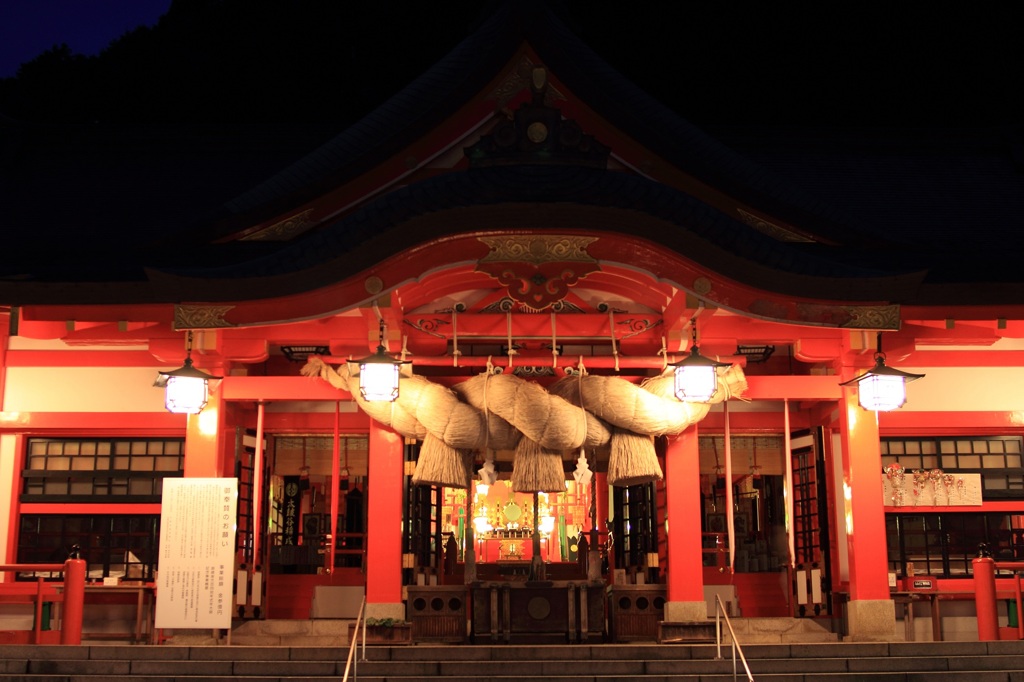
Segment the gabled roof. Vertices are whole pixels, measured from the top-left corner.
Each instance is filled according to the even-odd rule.
[[[410,247],[436,248],[436,258],[445,258],[445,240],[459,234],[509,229],[548,229],[619,233],[659,245],[735,281],[778,294],[834,300],[933,304],[1024,303],[1024,278],[1012,264],[1020,257],[1021,240],[1014,239],[1024,202],[1024,177],[1011,143],[973,137],[924,150],[867,132],[875,146],[797,132],[752,135],[726,130],[717,140],[646,94],[597,56],[542,2],[506,2],[447,56],[362,121],[300,156],[323,132],[274,138],[261,131],[225,131],[206,149],[191,134],[178,146],[161,131],[116,131],[119,154],[101,140],[105,131],[92,128],[93,146],[59,143],[54,130],[40,131],[7,122],[5,136],[19,146],[8,167],[37,169],[4,190],[2,212],[17,219],[13,244],[0,264],[0,304],[234,301],[302,293],[362,272]],[[551,103],[612,149],[615,164],[607,169],[536,165],[470,169],[464,161],[442,167],[434,157],[485,134],[501,108],[521,105],[528,64],[543,66],[557,92]]]

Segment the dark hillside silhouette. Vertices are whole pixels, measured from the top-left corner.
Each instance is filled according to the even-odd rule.
[[[15,119],[48,122],[125,122],[142,123],[329,121],[348,122],[354,114],[370,110],[441,57],[468,33],[480,10],[480,2],[447,2],[441,10],[428,3],[356,3],[329,1],[176,0],[154,28],[138,28],[116,40],[96,58],[73,56],[66,47],[49,51],[22,67],[17,78],[0,81],[0,112]]]
[[[682,115],[699,124],[765,123],[887,125],[1002,125],[1023,120],[1024,53],[1009,6],[916,10],[829,3],[782,10],[771,4],[723,6],[719,3],[605,2],[549,0],[587,44],[636,83]],[[375,107],[430,66],[469,33],[496,0],[456,0],[440,3],[375,2],[357,3],[334,0],[176,0],[156,27],[136,29],[115,41],[98,57],[84,58],[61,46],[24,65],[17,78],[0,81],[0,114],[19,120],[43,122],[222,123],[327,123],[344,127]]]

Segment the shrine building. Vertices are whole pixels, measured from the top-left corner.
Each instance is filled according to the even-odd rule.
[[[54,563],[78,548],[92,582],[161,588],[165,485],[172,480],[232,479],[237,487],[233,525],[230,620],[352,618],[365,597],[366,616],[409,621],[414,642],[601,642],[658,640],[659,624],[707,623],[720,600],[730,617],[802,619],[849,640],[978,639],[973,563],[981,555],[1008,562],[1024,559],[1024,285],[1019,232],[1024,199],[1020,144],[981,130],[953,139],[923,130],[890,137],[878,131],[710,134],[685,120],[609,67],[549,10],[505,4],[437,64],[354,126],[295,161],[254,161],[266,173],[239,192],[198,200],[214,170],[193,154],[194,200],[130,190],[170,175],[175,142],[117,130],[102,145],[79,137],[46,150],[31,130],[7,129],[27,150],[4,160],[16,175],[49,155],[92,156],[96,175],[81,181],[105,196],[66,195],[21,211],[0,266],[0,507],[10,510],[0,538],[5,565]],[[137,220],[102,232],[72,228],[103,200],[125,203]],[[907,628],[907,603],[946,597],[941,617]],[[197,371],[202,388],[197,406],[170,393]],[[362,382],[378,372],[398,379],[379,396]],[[33,571],[7,570],[2,585],[35,578]],[[998,573],[1000,595],[1013,591],[1012,572]],[[700,370],[711,372],[704,388],[690,382]],[[17,630],[0,609],[0,631]],[[48,220],[70,235],[52,239]]]

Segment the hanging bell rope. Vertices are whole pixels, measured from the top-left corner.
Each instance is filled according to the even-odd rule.
[[[453,367],[458,367],[458,359],[461,354],[458,348],[457,310],[454,306],[452,312],[453,343]]]
[[[558,369],[557,361],[559,354],[557,343],[556,322],[556,315],[552,311],[551,316],[552,338],[551,342],[552,356],[552,369]]]
[[[507,319],[507,345],[508,367],[511,371],[513,364],[513,356],[518,353],[513,346],[512,327],[512,315],[510,311],[506,313]]]
[[[619,355],[615,331],[614,311],[609,308],[609,316],[610,334],[611,348],[614,359],[614,368],[617,373],[620,370],[619,361]]]

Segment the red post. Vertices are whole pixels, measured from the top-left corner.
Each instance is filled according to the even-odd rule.
[[[84,608],[86,561],[81,559],[68,559],[64,565],[64,593],[61,629],[61,644],[81,645]]]
[[[993,559],[988,556],[980,556],[972,559],[979,641],[995,641],[999,639],[998,628],[995,574],[995,567]]]

